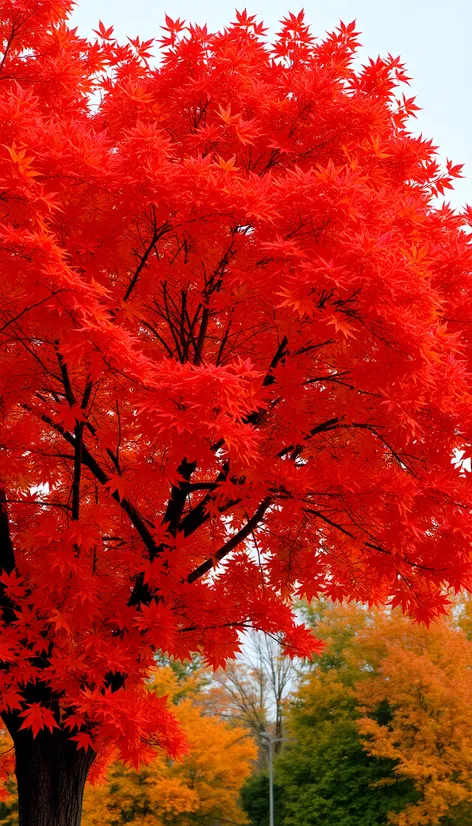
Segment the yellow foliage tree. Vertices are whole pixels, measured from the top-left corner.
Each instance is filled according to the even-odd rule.
[[[360,730],[365,737],[365,748],[371,755],[395,761],[394,773],[400,778],[410,778],[420,795],[419,801],[390,816],[390,822],[399,826],[434,826],[440,823],[461,822],[461,811],[467,823],[471,823],[472,805],[472,644],[461,630],[444,621],[435,623],[429,628],[412,624],[396,611],[389,615],[376,613],[374,622],[361,633],[357,651],[362,651],[364,675],[357,684],[357,698],[365,713],[359,724]]]
[[[218,820],[239,824],[246,823],[246,818],[239,805],[239,791],[251,771],[252,765],[257,756],[257,748],[247,729],[231,726],[214,716],[205,715],[203,707],[196,702],[200,686],[199,674],[180,681],[170,667],[157,670],[151,688],[161,696],[167,693],[174,713],[187,737],[189,752],[182,762],[173,762],[160,751],[153,762],[137,772],[117,762],[110,771],[105,784],[88,788],[85,795],[82,826],[117,826],[125,823],[134,826],[209,826]]]

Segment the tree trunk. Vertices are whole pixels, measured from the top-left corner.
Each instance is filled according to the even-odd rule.
[[[19,731],[14,735],[19,808],[19,826],[80,826],[84,788],[88,772],[95,756],[93,752],[75,748],[76,744],[68,739],[62,730],[50,733],[43,730],[34,739],[29,731]]]

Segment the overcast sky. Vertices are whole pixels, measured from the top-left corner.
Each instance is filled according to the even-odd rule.
[[[325,31],[335,28],[340,19],[346,22],[356,19],[363,46],[362,57],[389,53],[402,56],[412,78],[411,89],[421,107],[415,127],[439,146],[441,156],[450,158],[456,163],[465,163],[465,180],[458,182],[450,200],[456,207],[466,202],[472,205],[472,0],[318,0],[304,4],[306,17],[315,35],[322,36]],[[207,23],[211,30],[218,30],[234,18],[234,0],[110,0],[79,0],[73,19],[82,34],[90,36],[100,18],[107,26],[114,25],[116,35],[121,39],[138,35],[146,39],[159,36],[165,13],[201,24]],[[299,11],[303,0],[243,0],[236,6],[241,9],[246,5],[250,13],[255,13],[272,29],[287,11]]]

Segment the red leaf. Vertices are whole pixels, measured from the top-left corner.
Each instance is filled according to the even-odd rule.
[[[24,718],[24,721],[20,727],[20,729],[31,729],[35,738],[41,729],[46,728],[51,731],[55,728],[59,728],[59,727],[51,711],[37,702],[29,705],[27,707],[19,716]]]

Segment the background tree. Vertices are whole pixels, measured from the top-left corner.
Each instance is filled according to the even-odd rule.
[[[459,216],[435,200],[461,172],[450,162],[441,170],[430,141],[410,135],[407,122],[416,105],[398,89],[407,78],[400,60],[391,56],[357,67],[355,25],[345,23],[323,40],[315,40],[301,15],[289,15],[270,46],[261,24],[244,12],[219,34],[167,18],[157,63],[149,59],[153,41],[118,43],[111,28],[98,24],[96,41],[87,42],[66,24],[72,0],[3,0],[0,18],[0,278],[1,499],[0,504],[0,709],[15,746],[21,826],[78,826],[84,782],[118,747],[124,760],[152,759],[156,743],[173,756],[182,751],[184,738],[164,701],[144,688],[156,651],[184,660],[195,650],[216,668],[238,652],[240,631],[252,626],[281,637],[286,651],[304,656],[314,650],[314,638],[293,618],[291,597],[321,594],[378,603],[391,599],[420,620],[442,612],[448,589],[470,581],[472,513],[468,480],[450,465],[451,452],[471,445],[471,283],[470,210]]]
[[[288,721],[289,741],[275,767],[275,776],[283,804],[277,820],[279,826],[298,826],[323,823],[327,826],[382,826],[387,823],[388,813],[402,808],[417,797],[413,783],[408,780],[396,782],[393,760],[370,756],[366,751],[358,727],[362,714],[356,694],[356,684],[362,678],[364,661],[361,640],[365,629],[372,621],[366,611],[353,605],[345,609],[320,602],[307,612],[326,642],[326,648],[295,694]],[[251,805],[246,804],[251,790],[248,783],[243,798],[246,811],[251,815]]]
[[[18,801],[16,791],[16,785],[14,779],[14,770],[15,766],[14,755],[14,749],[12,741],[7,731],[4,729],[0,731],[0,775],[1,779],[0,792],[0,826],[17,826],[18,822]]]
[[[259,746],[259,768],[264,768],[267,764],[267,747],[261,740],[261,732],[269,730],[278,741],[274,745],[275,754],[280,750],[283,735],[285,711],[289,694],[294,688],[301,663],[283,656],[282,647],[276,639],[260,633],[253,633],[246,638],[243,650],[237,659],[215,673],[207,689],[202,696],[202,700],[210,712],[239,725],[247,726]]]
[[[393,760],[395,764],[394,772],[397,777],[411,780],[419,793],[421,799],[389,819],[400,826],[418,826],[425,823],[433,825],[455,823],[455,812],[458,819],[472,816],[472,713],[470,699],[472,695],[472,644],[461,631],[443,622],[426,629],[405,623],[403,617],[396,614],[392,618],[379,615],[363,646],[367,665],[372,668],[372,675],[358,683],[357,696],[368,715],[360,723],[360,730],[366,738],[365,748],[372,755]],[[382,707],[386,712],[379,719],[377,710]]]
[[[354,606],[340,607],[319,604],[309,611],[328,646],[295,696],[289,720],[290,740],[276,765],[276,777],[283,803],[279,823],[289,826],[321,822],[349,826],[381,824],[463,826],[472,813],[472,713],[470,709],[472,644],[458,627],[454,613],[449,622],[433,623],[429,629],[409,623],[399,612],[368,611]],[[258,825],[257,810],[258,788],[255,780],[246,784],[242,800],[253,823]]]
[[[197,701],[202,687],[202,674],[180,681],[170,669],[159,669],[153,681],[152,690],[169,696],[173,711],[187,738],[190,753],[181,761],[170,761],[162,751],[149,765],[138,772],[116,763],[109,772],[105,784],[87,789],[84,801],[83,826],[97,826],[126,823],[142,826],[213,826],[218,822],[241,824],[245,822],[244,814],[239,805],[239,790],[250,773],[257,753],[257,746],[244,728],[231,726],[222,720],[204,715]]]
[[[252,826],[269,826],[270,822],[269,807],[269,775],[267,770],[263,770],[254,774],[246,781],[241,790],[241,805],[246,814],[249,821]],[[273,784],[274,804],[274,808],[277,824],[284,823],[284,791],[282,787],[275,778]]]

